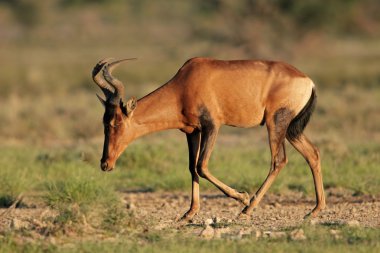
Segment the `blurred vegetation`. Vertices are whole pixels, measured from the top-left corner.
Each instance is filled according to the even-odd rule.
[[[152,1],[138,0],[120,1],[57,0],[47,1],[19,0],[0,0],[0,52],[4,63],[0,71],[0,136],[3,147],[28,145],[15,153],[8,152],[1,162],[7,164],[6,157],[22,156],[19,152],[27,152],[29,145],[59,148],[64,154],[74,154],[63,150],[74,147],[96,146],[96,151],[79,150],[77,159],[94,161],[91,166],[96,166],[101,153],[103,134],[101,120],[103,109],[95,97],[97,90],[90,77],[91,69],[98,60],[106,56],[125,57],[137,57],[141,59],[119,69],[116,74],[126,83],[128,96],[134,95],[141,96],[168,80],[188,58],[196,56],[208,56],[225,59],[248,58],[264,58],[288,61],[310,75],[317,82],[319,99],[317,110],[308,129],[312,138],[327,155],[325,159],[328,166],[348,166],[354,170],[353,163],[365,164],[362,169],[371,168],[380,139],[380,113],[377,107],[380,96],[380,75],[378,69],[380,62],[380,18],[377,14],[380,7],[379,1],[368,0],[330,1],[267,1],[257,0],[233,1],[223,0],[201,1]],[[121,167],[142,169],[129,171],[121,176],[129,187],[149,187],[153,189],[176,189],[188,184],[188,176],[184,170],[174,170],[174,163],[186,167],[187,160],[185,140],[180,134],[165,133],[131,146],[119,160]],[[228,174],[228,167],[238,164],[242,169],[251,167],[251,152],[256,154],[255,167],[266,167],[268,150],[265,129],[247,130],[224,128],[220,138],[234,139],[226,145],[254,145],[253,150],[238,149],[234,159],[226,158],[215,155],[215,167],[227,168],[221,175]],[[35,188],[34,182],[21,182],[28,166],[19,161],[16,173],[4,172],[3,203],[9,203],[27,188]],[[325,181],[332,186],[344,185],[357,191],[376,192],[379,184],[371,184],[364,179],[360,182],[353,182],[348,177],[342,180],[331,172]],[[63,164],[73,158],[41,154],[39,162],[60,167],[54,172],[66,179],[70,174],[62,175]],[[262,181],[255,172],[249,179],[238,178],[242,171],[236,169],[236,187],[252,190]],[[311,187],[306,187],[303,183],[287,181],[273,186],[278,190],[288,188],[310,192]],[[171,145],[182,143],[184,148],[178,156],[173,157],[167,142],[159,144],[160,138],[172,140]],[[69,186],[55,181],[58,192]],[[166,178],[159,182],[154,179],[164,173]],[[261,169],[264,177],[267,171]],[[347,157],[356,158],[346,161]]]
[[[306,248],[308,252],[316,253],[320,252],[322,244],[325,253],[344,252],[365,252],[374,253],[379,251],[380,244],[378,239],[380,235],[380,230],[371,228],[367,228],[340,226],[333,226],[334,229],[338,229],[342,232],[339,239],[335,239],[331,234],[331,226],[327,225],[306,225],[301,227],[305,232],[306,239],[295,241],[286,237],[276,238],[261,238],[257,239],[253,235],[247,236],[242,239],[222,239],[204,240],[197,238],[186,236],[180,236],[177,231],[166,231],[163,233],[141,233],[118,236],[113,240],[98,240],[94,238],[91,240],[81,240],[69,238],[64,245],[58,245],[45,240],[27,241],[20,245],[15,237],[8,235],[0,239],[0,248],[1,252],[9,253],[21,251],[24,252],[85,252],[135,252],[139,253],[152,252],[183,252],[187,253],[194,252],[204,253],[213,252],[265,252],[304,252]]]
[[[330,103],[322,98],[318,112],[323,116],[332,114],[348,114],[329,119],[342,122],[339,117],[352,117],[356,124],[369,124],[378,133],[378,128],[359,118],[371,113],[371,118],[378,116],[371,104],[356,113],[346,109],[343,101],[353,98],[366,100],[365,96],[371,96],[371,103],[378,99],[380,52],[378,45],[380,41],[380,3],[374,0],[302,1],[275,0],[271,1],[255,0],[234,1],[226,0],[195,1],[97,0],[53,0],[49,1],[19,0],[0,0],[0,52],[3,62],[0,72],[0,117],[4,123],[0,125],[0,137],[7,143],[37,142],[41,144],[74,141],[102,136],[101,125],[93,122],[100,122],[101,107],[93,96],[97,90],[90,77],[91,69],[98,60],[107,56],[122,57],[138,57],[139,61],[120,68],[116,74],[127,84],[127,96],[140,96],[167,81],[188,58],[196,56],[207,56],[224,59],[253,58],[263,58],[287,61],[298,67],[313,78],[322,92],[335,102]],[[350,97],[339,97],[340,89],[352,90]],[[365,107],[361,101],[355,101],[359,107]]]
[[[0,72],[0,137],[5,150],[10,146],[26,146],[14,154],[10,151],[9,156],[21,156],[18,152],[28,152],[28,147],[54,147],[62,150],[89,145],[97,147],[95,152],[77,151],[84,156],[75,159],[93,160],[92,166],[96,166],[101,152],[103,134],[101,120],[103,109],[95,97],[97,90],[90,77],[91,69],[99,59],[109,56],[122,57],[139,57],[140,60],[118,69],[116,75],[126,83],[128,96],[134,95],[141,96],[168,80],[188,58],[196,56],[208,56],[224,59],[251,58],[266,58],[290,62],[311,76],[317,82],[319,99],[317,110],[308,129],[312,138],[327,155],[325,160],[331,167],[348,165],[354,169],[353,163],[365,164],[367,168],[371,168],[372,161],[378,159],[376,155],[380,138],[380,113],[377,107],[380,99],[380,75],[378,69],[380,62],[380,29],[379,2],[372,0],[328,1],[273,1],[253,0],[235,1],[223,0],[201,1],[154,1],[138,0],[120,1],[57,0],[45,1],[21,0],[0,0],[0,52],[3,62]],[[153,138],[133,146],[120,158],[119,165],[130,168],[137,167],[143,169],[137,173],[133,169],[122,176],[125,181],[134,181],[129,187],[150,187],[154,189],[180,189],[189,176],[183,171],[165,174],[165,180],[158,182],[151,175],[161,176],[164,168],[171,168],[179,162],[185,168],[187,161],[185,139],[178,134],[164,133],[156,138],[172,139],[171,144],[183,143],[184,150],[179,158],[173,157],[167,142],[156,148],[146,144],[155,142]],[[260,168],[266,166],[267,143],[265,130],[246,130],[226,128],[222,130],[221,138],[234,139],[229,145],[246,145],[245,139],[249,139],[257,158],[255,162]],[[3,202],[8,203],[21,192],[25,191],[25,183],[8,178],[26,178],[21,173],[26,173],[27,166],[20,162],[15,174],[5,172]],[[378,184],[367,186],[366,180],[357,183],[331,175],[325,179],[328,185],[344,185],[358,191],[376,192]],[[238,148],[240,153],[233,159],[216,156],[215,167],[226,167],[240,164],[242,168],[249,168],[251,155]],[[242,171],[236,170],[236,183],[239,188],[257,187],[261,179],[238,179]],[[41,162],[61,166],[55,173],[59,175],[69,157],[56,161],[57,156],[40,156]],[[289,188],[310,192],[310,188],[305,188],[295,181],[277,184],[278,189]],[[57,183],[58,191],[67,186]]]

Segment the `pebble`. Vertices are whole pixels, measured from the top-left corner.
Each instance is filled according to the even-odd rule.
[[[213,223],[221,223],[222,221],[223,220],[219,217],[214,217],[213,219]]]
[[[253,233],[256,238],[260,238],[262,236],[262,232],[259,230],[257,230]]]
[[[56,245],[55,244],[57,243],[55,238],[53,237],[49,237],[49,240],[50,244]]]
[[[204,225],[208,226],[214,223],[213,221],[214,220],[210,218],[205,220],[204,221]]]
[[[291,240],[297,241],[301,240],[305,240],[306,239],[306,235],[305,237],[303,229],[296,229],[292,231],[291,230],[290,236]]]
[[[42,222],[36,219],[33,219],[32,221],[33,225],[39,227],[43,227],[44,225]]]
[[[136,209],[136,206],[132,203],[127,203],[126,206],[127,209],[132,210]]]
[[[336,239],[341,239],[341,234],[340,236],[341,232],[342,231],[332,229],[329,231],[331,235],[334,235],[332,236]]]

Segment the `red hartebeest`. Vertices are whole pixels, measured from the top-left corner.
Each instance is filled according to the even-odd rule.
[[[313,111],[316,101],[314,83],[304,74],[289,64],[271,61],[240,60],[226,61],[204,58],[194,58],[187,61],[171,80],[153,92],[138,100],[134,98],[125,101],[123,83],[112,76],[112,70],[120,63],[128,59],[111,62],[102,59],[93,69],[93,79],[105,94],[106,100],[99,98],[105,107],[105,113],[103,118],[105,138],[101,167],[103,171],[110,171],[114,168],[116,160],[129,144],[137,138],[146,134],[168,129],[179,129],[186,133],[189,151],[189,167],[192,179],[192,197],[190,209],[184,214],[183,219],[190,220],[200,210],[199,195],[199,176],[210,181],[226,195],[239,201],[246,206],[241,213],[242,216],[249,215],[259,202],[287,161],[285,150],[285,138],[302,154],[311,168],[316,192],[316,207],[309,213],[315,217],[325,206],[325,201],[319,151],[303,133]],[[248,128],[259,125],[267,125],[271,155],[271,164],[268,176],[257,192],[250,198],[247,192],[240,192],[226,185],[209,172],[208,163],[220,126],[225,125]],[[103,68],[103,79],[100,73]]]

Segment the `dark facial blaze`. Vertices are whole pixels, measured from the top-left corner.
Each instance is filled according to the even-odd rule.
[[[112,104],[107,104],[105,108],[105,112],[103,117],[104,131],[105,138],[104,140],[103,153],[101,161],[101,169],[104,171],[111,171],[114,167],[118,154],[119,156],[120,144],[120,138],[123,134],[124,129],[123,124],[123,113],[120,107]]]

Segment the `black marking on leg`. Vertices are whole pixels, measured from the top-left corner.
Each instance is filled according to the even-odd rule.
[[[214,130],[215,126],[214,121],[208,109],[205,106],[201,106],[199,110],[199,119],[202,133],[204,133],[206,131],[210,131]]]
[[[293,115],[292,111],[286,108],[279,108],[275,113],[273,117],[274,122],[275,126],[276,135],[279,137],[283,135],[285,137],[286,132],[288,127],[294,116]]]
[[[207,170],[208,169],[203,167],[203,161],[205,153],[205,152],[208,148],[209,144],[209,139],[215,130],[215,125],[210,113],[208,109],[204,106],[203,106],[199,108],[199,119],[201,127],[201,137],[200,150],[199,157],[197,163],[197,172],[199,176],[204,177],[205,177],[204,172],[205,169]]]

